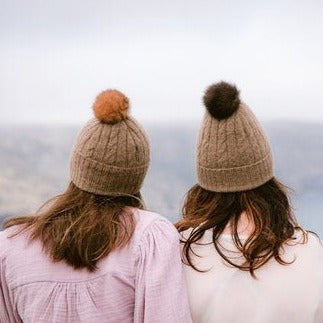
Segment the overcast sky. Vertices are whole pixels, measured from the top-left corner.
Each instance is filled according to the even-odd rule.
[[[226,80],[235,83],[241,91],[241,97],[262,120],[275,119],[291,119],[323,122],[323,0],[266,1],[164,0],[160,1],[146,0],[137,1],[109,0],[0,0],[0,80],[1,84],[0,99],[1,112],[0,123],[30,123],[49,122],[80,123],[91,117],[91,105],[97,93],[106,88],[118,88],[129,97],[132,104],[132,113],[136,118],[146,121],[176,121],[187,122],[201,118],[203,111],[201,99],[205,87],[215,81]]]

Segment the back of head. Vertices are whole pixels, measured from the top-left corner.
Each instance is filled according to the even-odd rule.
[[[71,180],[76,186],[85,191],[97,194],[106,195],[113,195],[135,194],[139,192],[146,174],[149,163],[149,145],[147,136],[142,128],[136,120],[129,116],[129,100],[120,92],[116,90],[106,90],[99,94],[94,103],[93,107],[95,118],[88,122],[81,131],[78,137],[72,154],[70,168]]]
[[[212,85],[207,89],[203,98],[206,111],[200,130],[197,146],[197,172],[198,184],[188,192],[183,209],[183,219],[176,224],[180,232],[193,227],[193,229],[184,246],[184,255],[189,264],[198,271],[191,261],[190,247],[200,239],[206,230],[213,230],[213,242],[216,249],[226,262],[243,270],[248,270],[254,276],[254,270],[260,267],[273,257],[280,263],[285,264],[279,253],[283,243],[292,238],[297,224],[293,216],[285,187],[274,178],[273,156],[269,141],[262,127],[253,113],[247,105],[240,100],[239,92],[235,86],[225,82],[221,82]],[[245,263],[242,265],[230,260],[220,249],[217,240],[227,227],[231,228],[232,240],[245,258]],[[244,212],[254,227],[246,241],[240,241],[238,230],[239,220]]]
[[[143,208],[140,192],[150,161],[150,151],[148,138],[143,129],[136,120],[129,116],[129,100],[125,95],[116,90],[106,90],[98,95],[93,105],[95,118],[90,121],[84,126],[79,134],[72,153],[70,165],[70,177],[71,181],[65,193],[54,198],[45,204],[36,215],[10,219],[4,226],[20,225],[17,233],[30,228],[30,239],[40,239],[45,249],[54,261],[64,261],[75,268],[86,268],[91,271],[96,269],[97,262],[115,249],[126,245],[132,236],[135,226],[130,207]]]
[[[249,190],[258,187],[273,178],[273,163],[272,154],[269,142],[265,133],[255,116],[246,104],[240,101],[239,93],[236,87],[224,82],[220,82],[209,87],[204,96],[204,103],[207,110],[204,117],[200,131],[197,149],[197,167],[198,183],[207,190],[218,192],[233,192]]]

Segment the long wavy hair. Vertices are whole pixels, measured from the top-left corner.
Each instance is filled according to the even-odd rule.
[[[17,226],[12,236],[28,231],[30,241],[40,239],[44,249],[50,256],[54,262],[64,261],[76,269],[87,268],[91,273],[97,269],[97,262],[108,255],[113,249],[125,247],[131,238],[135,228],[135,221],[130,207],[143,208],[143,203],[140,194],[132,196],[107,196],[99,195],[83,191],[77,187],[71,181],[65,193],[55,197],[44,204],[35,215],[12,218],[7,220],[4,225],[5,228]]]
[[[193,264],[192,253],[196,255],[192,248],[193,244],[198,244],[206,230],[212,230],[213,245],[220,256],[230,265],[248,272],[255,278],[255,270],[266,264],[272,258],[282,265],[290,264],[281,257],[281,248],[285,242],[292,239],[297,229],[303,234],[303,244],[307,239],[307,233],[297,223],[291,209],[286,187],[273,178],[261,186],[248,191],[228,193],[220,193],[208,191],[197,185],[191,188],[186,196],[183,208],[183,218],[175,225],[180,232],[193,228],[188,237],[183,240],[183,261],[199,272],[204,272]],[[230,226],[232,239],[237,249],[245,259],[243,263],[237,263],[225,254],[218,241],[224,230],[228,225]],[[255,226],[246,240],[241,240],[238,233],[238,223],[242,212],[246,212],[248,217]]]

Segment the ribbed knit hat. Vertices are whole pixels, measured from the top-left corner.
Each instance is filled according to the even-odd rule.
[[[202,123],[199,135],[197,147],[197,172],[198,182],[200,186],[207,190],[217,192],[235,192],[249,190],[258,187],[265,183],[273,177],[273,159],[270,144],[264,131],[257,119],[247,105],[240,101],[239,92],[236,87],[224,82],[220,82],[210,86],[206,91],[203,99],[207,110]]]
[[[84,126],[79,135],[73,150],[70,165],[70,172],[71,180],[76,186],[85,191],[102,195],[111,195],[134,194],[139,193],[149,165],[150,157],[150,152],[148,139],[143,129],[138,122],[128,115],[129,105],[129,99],[117,90],[106,90],[99,94],[96,99],[93,106],[95,118],[90,121]]]

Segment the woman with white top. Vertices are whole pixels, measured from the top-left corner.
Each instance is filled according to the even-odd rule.
[[[230,84],[222,82],[210,86],[205,93],[204,100],[206,111],[201,127],[197,147],[197,172],[198,184],[191,188],[187,194],[183,209],[183,218],[176,224],[183,238],[182,254],[189,293],[190,304],[193,321],[197,323],[227,322],[252,323],[297,323],[323,322],[323,249],[322,244],[317,236],[302,229],[294,218],[285,187],[274,177],[272,152],[267,136],[255,116],[245,103],[240,101],[238,89]]]

